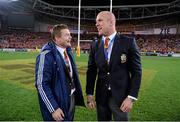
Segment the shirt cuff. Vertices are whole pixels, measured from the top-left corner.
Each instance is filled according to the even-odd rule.
[[[94,96],[91,94],[87,94],[87,96]]]
[[[138,99],[132,96],[128,95],[128,98],[130,98],[136,101],[137,99],[138,101]]]

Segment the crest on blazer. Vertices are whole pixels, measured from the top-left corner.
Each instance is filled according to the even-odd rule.
[[[125,63],[127,61],[127,57],[126,54],[122,54],[121,57],[121,63]]]

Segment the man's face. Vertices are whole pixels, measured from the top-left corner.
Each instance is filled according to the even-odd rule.
[[[111,27],[110,22],[106,14],[102,13],[98,14],[98,15],[96,19],[96,26],[98,30],[100,36],[101,35],[107,35],[110,27]]]
[[[55,43],[59,46],[63,48],[71,47],[71,43],[70,43],[72,38],[70,34],[70,33],[69,29],[62,29],[61,32],[61,36],[59,37],[56,36],[55,39]]]

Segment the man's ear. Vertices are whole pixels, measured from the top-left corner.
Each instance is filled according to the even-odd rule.
[[[111,17],[110,22],[110,24],[113,25],[114,23],[114,21]]]
[[[111,28],[113,25],[113,21],[111,19],[110,22]]]
[[[58,39],[59,40],[60,37],[55,36],[54,38],[55,40],[54,39],[55,43]]]

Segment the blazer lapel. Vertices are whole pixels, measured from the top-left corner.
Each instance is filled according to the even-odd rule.
[[[77,69],[74,58],[73,59],[73,54],[71,49],[67,49],[67,53],[69,57],[72,68],[72,77],[75,77],[73,76],[77,77],[78,76],[77,72],[78,73]]]
[[[118,42],[119,44],[119,36],[116,34],[113,45],[111,54],[110,59],[109,65],[110,69],[113,61],[114,58],[115,60],[116,55],[117,57],[116,53],[119,46]]]
[[[63,63],[62,62],[63,67],[65,70],[66,75],[70,78],[70,74],[68,69],[65,63],[63,58],[59,52],[58,52],[60,59]]]
[[[76,72],[75,69],[75,64],[71,51],[67,51],[68,57],[69,55],[70,62],[72,67],[73,73]]]
[[[101,41],[100,46],[96,53],[95,54],[95,60],[97,65],[98,63],[98,65],[103,67],[104,68],[106,69],[104,70],[108,70],[109,69],[108,66],[105,56],[104,52],[104,48],[103,41]]]
[[[97,56],[96,60],[97,58],[97,63],[100,62],[98,63],[106,62],[104,51],[104,48],[103,41],[101,41],[99,49],[96,53],[96,58]]]
[[[64,67],[67,75],[70,79],[71,78],[70,75],[69,70],[65,64],[64,62]]]

